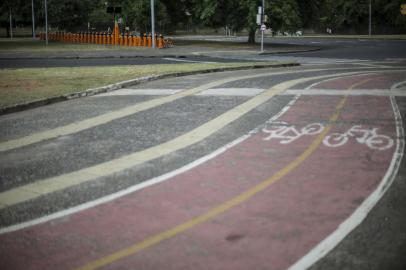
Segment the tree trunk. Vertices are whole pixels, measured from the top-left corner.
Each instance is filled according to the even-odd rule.
[[[248,39],[248,43],[255,43],[255,38],[256,28],[250,28],[249,33]]]

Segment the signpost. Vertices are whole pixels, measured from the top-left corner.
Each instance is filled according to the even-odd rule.
[[[45,11],[45,30],[46,42],[46,46],[48,46],[48,21],[47,6],[47,0],[45,0],[45,7],[44,5]]]
[[[12,9],[10,6],[9,10],[9,14],[10,28],[10,38],[13,39],[13,31],[12,26],[13,28],[12,19]]]
[[[152,30],[151,28],[152,38],[152,48],[156,49],[155,48],[155,17],[154,4],[154,0],[151,0],[151,26]]]
[[[266,1],[262,0],[262,6],[258,7],[257,22],[258,25],[260,25],[261,35],[261,52],[265,51],[264,50],[263,48],[264,46],[264,31],[266,30],[265,19],[265,11],[264,6],[264,2]]]
[[[32,4],[31,2],[32,6],[32,31],[33,39],[37,38],[36,37],[35,30],[35,20],[34,5],[34,0],[32,0]]]
[[[372,28],[372,0],[370,0],[369,3],[369,33],[368,31],[369,35],[370,36],[371,36]]]

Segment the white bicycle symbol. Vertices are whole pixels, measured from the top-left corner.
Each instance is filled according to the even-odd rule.
[[[308,125],[304,127],[299,130],[285,122],[273,122],[269,128],[266,127],[261,130],[265,133],[270,134],[262,140],[270,141],[272,138],[281,139],[280,142],[282,144],[287,144],[292,142],[298,139],[303,136],[308,135],[314,135],[322,132],[324,128],[321,124],[317,123],[313,123]]]
[[[388,149],[392,147],[394,143],[393,139],[385,135],[377,134],[378,128],[368,129],[364,129],[359,125],[355,125],[350,129],[346,132],[342,134],[338,133],[334,133],[327,136],[323,139],[323,144],[329,147],[339,147],[347,143],[350,137],[354,137],[358,143],[367,145],[369,148],[379,150],[384,150]]]

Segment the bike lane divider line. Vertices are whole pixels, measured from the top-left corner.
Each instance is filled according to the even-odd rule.
[[[107,113],[63,126],[45,131],[34,133],[30,135],[15,139],[9,140],[4,142],[0,142],[0,152],[6,151],[51,139],[66,135],[72,134],[108,123],[112,121],[138,113],[176,100],[185,97],[197,94],[202,91],[222,85],[231,82],[247,79],[251,79],[260,77],[287,74],[301,73],[321,71],[319,68],[314,70],[298,71],[278,72],[272,73],[268,72],[251,75],[227,78],[208,83],[197,87],[179,92],[169,96],[165,96],[126,107],[122,109]]]
[[[190,205],[191,204],[187,203],[182,206],[182,200],[180,203],[181,205],[172,205],[172,200],[176,199],[179,195],[179,200],[184,199],[184,196],[189,196],[189,198],[192,202],[196,200],[201,200],[211,202],[216,199],[211,196],[211,194],[216,192],[222,194],[223,191],[228,190],[227,188],[223,188],[223,186],[216,186],[208,192],[204,194],[200,194],[201,196],[197,196],[200,195],[193,192],[193,190],[179,190],[179,182],[177,179],[176,184],[178,185],[172,185],[169,184],[165,186],[159,185],[152,187],[155,189],[162,189],[156,193],[157,198],[155,199],[160,199],[166,201],[164,202],[171,201],[170,205],[171,211],[157,211],[152,211],[149,213],[155,213],[151,216],[145,209],[138,214],[139,209],[138,205],[144,203],[150,199],[151,194],[145,195],[146,197],[141,196],[146,193],[139,193],[135,196],[130,196],[133,197],[131,200],[127,197],[128,198],[123,198],[121,203],[123,208],[122,210],[128,209],[129,213],[115,214],[121,211],[114,211],[114,207],[110,205],[113,208],[107,209],[103,209],[105,210],[100,212],[95,209],[90,210],[94,214],[89,216],[89,211],[78,215],[84,219],[89,219],[94,221],[95,223],[91,225],[86,226],[79,220],[74,217],[67,221],[83,229],[86,229],[86,232],[79,238],[82,239],[88,237],[87,233],[89,233],[88,229],[94,233],[94,231],[101,230],[99,233],[102,238],[106,238],[105,230],[111,231],[113,227],[119,230],[123,231],[117,235],[112,235],[112,239],[108,238],[105,244],[109,247],[115,246],[114,242],[124,245],[126,244],[122,244],[129,239],[127,238],[131,238],[128,232],[130,231],[137,230],[144,227],[144,229],[141,229],[141,232],[135,232],[135,235],[131,236],[135,238],[140,237],[140,234],[145,233],[144,231],[145,227],[149,228],[154,226],[161,225],[161,223],[165,223],[165,212],[168,214],[166,218],[171,219],[175,222],[179,220],[173,220],[173,215],[177,218],[184,218],[184,216],[180,216],[178,210],[179,208],[185,211],[190,211]],[[51,239],[46,238],[49,237],[49,233],[57,226],[64,226],[64,220],[60,223],[56,221],[52,227],[42,228],[46,230],[45,235],[40,236],[40,235],[36,233],[36,229],[28,230],[25,233],[28,235],[34,235],[41,238],[41,239],[45,238],[43,243],[50,243]],[[318,111],[312,116],[314,117],[321,113],[326,116],[326,115],[331,114],[331,108],[335,109],[331,105],[333,102],[330,101],[328,104],[322,108],[321,107],[322,112]],[[256,146],[257,150],[263,148],[263,145],[258,144],[258,141],[254,143],[250,142],[244,149],[249,150]],[[178,192],[177,196],[169,198],[166,194],[171,187]],[[191,183],[193,178],[192,176],[189,176],[184,179],[186,183],[188,183],[193,187],[202,186],[195,183]],[[235,169],[233,170],[238,170],[239,167],[243,172],[248,172],[247,168],[242,168],[243,163],[241,164],[234,164],[234,167],[230,168],[230,170]],[[65,226],[64,236],[66,232],[66,237],[70,237],[69,233],[70,235],[74,231],[71,226]],[[133,224],[131,224],[131,230],[129,227],[125,227],[126,222],[122,218],[131,218],[133,215]],[[80,254],[88,254],[92,246],[84,248],[81,252],[80,247],[77,246],[76,249],[80,249],[76,252],[80,252]],[[308,138],[306,140],[312,139],[304,143],[299,143],[302,147],[306,148],[313,139],[311,136],[303,136]],[[96,219],[104,216],[108,219],[110,214],[112,219],[106,222],[99,222],[101,221]],[[162,204],[157,203],[157,200],[151,200],[149,207],[155,207]],[[246,161],[250,159],[246,157],[252,157],[252,153],[248,152],[248,156],[246,154],[239,159]],[[261,180],[254,178],[259,176],[257,175],[252,178],[248,177],[247,181],[246,181],[248,185],[252,185],[252,180]],[[210,165],[214,167],[217,163],[217,168],[221,170],[224,164],[218,164],[218,160],[217,162],[212,161],[214,162]],[[158,213],[164,215],[162,219],[160,218],[154,222],[151,218],[153,219]],[[90,242],[99,246],[101,243],[96,242],[100,238],[96,237]],[[206,171],[211,171],[206,169],[199,173],[196,173],[198,178],[207,178],[200,174]],[[238,202],[235,206],[232,202],[236,202],[232,199],[228,205],[232,208],[239,205]],[[302,103],[304,105],[308,104],[309,108],[314,108],[314,104],[310,104],[310,106],[306,100]],[[341,109],[344,104],[343,102],[340,102],[336,109]],[[306,118],[298,120],[294,120],[293,122],[297,122],[302,123]],[[250,165],[252,166],[257,164],[258,160],[254,160]],[[248,199],[249,199],[249,196],[254,194],[245,193],[246,197],[242,197]],[[197,224],[193,225],[192,223],[193,227],[189,228],[182,228],[186,231],[195,227]],[[337,119],[338,114],[334,114],[331,120]],[[221,184],[222,181],[213,181],[215,185]],[[46,260],[48,265],[52,261],[52,257]],[[267,134],[261,134],[259,141],[261,141],[263,137],[267,135]],[[302,117],[307,114],[299,113],[295,112],[296,115],[301,115]],[[273,148],[282,147],[283,145],[276,144]],[[240,150],[236,150],[234,154],[245,152]],[[120,234],[124,238],[120,239],[116,239],[116,237],[120,237]],[[39,269],[47,269],[44,265],[43,267],[39,267]],[[273,164],[266,164],[265,168],[270,166]],[[238,179],[238,175],[234,175],[234,179]],[[149,219],[148,222],[144,221],[144,218]],[[62,250],[66,249],[66,246],[62,246]],[[293,153],[292,152],[293,156],[297,156],[297,153]],[[209,219],[215,218],[216,216],[212,217],[208,216]],[[170,247],[171,250],[177,249],[174,247]],[[288,115],[285,119],[285,120],[289,121]],[[160,258],[165,255],[160,253]],[[230,160],[230,156],[225,159],[226,160]],[[261,156],[259,160],[261,160],[265,156]],[[217,171],[217,177],[219,177],[219,171]],[[206,222],[200,219],[196,221]],[[266,259],[266,263],[270,263],[268,259]],[[198,210],[202,210],[201,209],[198,204]],[[143,252],[142,256],[144,259],[145,255]],[[321,103],[320,99],[316,104]],[[132,199],[137,200],[138,202],[132,201]],[[218,215],[219,215],[225,212],[219,212]],[[333,103],[336,103],[337,99],[335,99]],[[205,186],[210,186],[207,182]],[[164,252],[169,252],[166,248]],[[76,259],[78,254],[73,257]],[[243,179],[239,179],[239,181],[244,181]],[[130,267],[134,267],[133,263]],[[294,162],[289,164],[294,165]],[[110,213],[109,216],[105,213]],[[134,224],[137,224],[138,225],[134,227]],[[154,259],[159,260],[159,257]],[[12,234],[9,236],[11,237],[14,235]],[[282,158],[284,155],[279,156]],[[300,142],[298,139],[296,142]],[[192,171],[188,172],[192,174]],[[206,177],[209,179],[212,177]],[[164,207],[165,205],[168,203],[164,203]],[[195,213],[189,213],[191,215]],[[78,232],[74,232],[75,235]],[[108,205],[104,207],[109,207]],[[219,211],[223,209],[218,209]],[[155,224],[158,222],[160,224]],[[232,269],[237,269],[236,267]],[[326,133],[329,131],[325,131]],[[284,148],[286,149],[286,145]],[[289,147],[290,149],[293,147]],[[301,156],[303,157],[303,153]],[[280,183],[284,183],[284,181]],[[104,212],[105,214],[101,214]],[[41,228],[42,226],[38,227]],[[136,258],[140,259],[139,257]],[[230,188],[230,186],[227,187]],[[260,204],[263,205],[263,203]],[[157,241],[157,239],[154,240]],[[330,109],[330,114],[329,112]],[[304,150],[307,151],[309,150]],[[283,167],[286,168],[288,167]],[[235,180],[234,183],[235,185]],[[206,197],[207,194],[207,199]],[[226,211],[228,210],[223,210]],[[218,212],[213,212],[216,213]],[[17,249],[20,250],[22,249]]]
[[[337,120],[342,109],[348,97],[343,97],[339,102],[335,108],[335,111],[329,120],[329,124],[324,129],[310,145],[296,158],[280,170],[279,170],[269,178],[228,201],[210,210],[204,214],[190,220],[186,222],[149,238],[141,242],[112,254],[89,263],[80,268],[76,268],[76,270],[84,270],[97,269],[105,266],[133,255],[141,251],[149,248],[166,240],[168,240],[201,224],[220,216],[221,215],[235,207],[240,205],[267,188],[282,178],[301,165],[320,145],[325,137],[329,132],[332,127],[332,124]]]
[[[312,80],[320,79],[347,74],[355,74],[359,72],[351,72],[341,74],[316,76],[314,77],[297,79],[281,83],[275,86],[226,112],[214,119],[189,132],[162,144],[109,161],[73,172],[37,181],[33,183],[14,188],[0,193],[0,208],[3,208],[30,200],[38,197],[44,195],[83,183],[95,180],[99,177],[113,174],[171,153],[199,142],[210,136],[230,123],[236,120],[251,110],[264,103],[274,96],[299,83],[303,83]],[[259,77],[264,75],[254,75]]]

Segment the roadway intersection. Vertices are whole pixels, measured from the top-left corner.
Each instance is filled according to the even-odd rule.
[[[404,130],[406,110],[406,69],[403,60],[378,62],[360,62],[308,65],[296,67],[227,72],[197,75],[154,81],[104,94],[65,102],[2,116],[0,120],[0,264],[7,269],[307,269],[401,269],[405,268],[406,234],[404,228],[406,203],[402,194],[406,193],[404,150]]]

